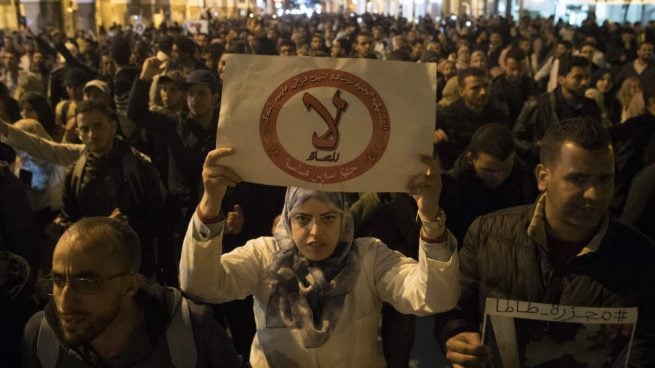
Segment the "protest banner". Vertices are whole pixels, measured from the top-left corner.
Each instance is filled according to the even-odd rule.
[[[272,185],[297,186],[326,191],[369,192],[405,192],[411,176],[425,171],[426,166],[420,162],[420,155],[431,155],[435,115],[436,68],[434,64],[422,64],[358,59],[344,59],[242,55],[228,55],[225,68],[224,83],[217,137],[217,147],[234,147],[234,154],[226,158],[225,163],[231,167],[246,181]]]
[[[628,367],[628,361],[636,327],[638,312],[638,308],[604,308],[550,304],[492,298],[486,298],[483,326],[483,343],[492,346],[495,353],[494,361],[502,367],[525,367],[536,368],[559,367]]]

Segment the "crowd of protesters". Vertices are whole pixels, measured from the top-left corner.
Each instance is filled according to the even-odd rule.
[[[222,296],[197,289],[197,271],[179,258],[203,241],[198,224],[223,226],[218,252],[237,252],[248,240],[276,233],[276,217],[294,209],[285,189],[235,180],[219,202],[222,217],[200,213],[208,171],[221,162],[207,158],[215,146],[226,54],[359,58],[437,64],[436,118],[433,141],[435,155],[441,163],[441,194],[438,206],[447,216],[447,228],[457,241],[461,260],[462,296],[455,310],[437,315],[435,355],[442,351],[453,364],[477,367],[490,354],[479,338],[480,301],[488,294],[556,304],[561,301],[599,306],[640,306],[639,341],[633,360],[635,368],[655,363],[655,276],[652,271],[655,206],[655,23],[598,23],[592,14],[578,28],[552,18],[461,17],[437,22],[425,17],[415,23],[380,15],[320,15],[216,19],[207,14],[207,33],[166,22],[138,33],[117,25],[94,32],[80,31],[70,38],[57,29],[4,31],[0,53],[0,299],[1,307],[0,366],[135,366],[186,362],[187,366],[237,366],[251,357],[252,366],[311,366],[325,364],[293,361],[294,356],[270,356],[262,330],[254,317],[263,313],[260,300],[239,289]],[[400,193],[348,193],[325,204],[351,214],[354,237],[375,237],[405,255],[419,260],[424,231],[411,195]],[[392,298],[381,308],[382,359],[370,363],[407,368],[414,337],[414,317],[395,310],[399,302]],[[62,315],[62,298],[52,291],[67,285],[86,298],[100,294],[92,303]],[[68,336],[56,322],[79,328],[95,316],[86,334]],[[102,283],[117,277],[126,284],[110,293]],[[546,282],[553,273],[561,283],[553,294]],[[122,244],[97,248],[104,238],[118,238]],[[362,363],[362,356],[348,360],[323,360],[337,364]],[[93,272],[69,279],[70,267]],[[41,351],[51,337],[58,355]],[[587,295],[580,294],[579,287],[606,289]],[[575,294],[568,287],[578,278],[584,278]],[[107,257],[120,259],[113,269],[105,264]],[[143,304],[150,314],[129,313]],[[195,302],[222,301],[208,308]],[[178,267],[185,281],[178,286]],[[191,334],[191,348],[183,338]]]

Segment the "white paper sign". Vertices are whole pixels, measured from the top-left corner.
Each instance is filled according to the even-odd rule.
[[[494,348],[495,363],[505,367],[627,367],[638,316],[638,308],[601,308],[545,304],[522,301],[491,298],[486,298],[483,328],[483,341]]]
[[[436,72],[434,64],[423,64],[372,60],[242,55],[227,55],[221,109],[217,137],[217,147],[234,147],[235,153],[224,161],[246,181],[279,186],[298,186],[326,191],[363,192],[406,192],[410,176],[423,172],[427,168],[420,161],[420,155],[432,155],[432,137],[435,121],[435,104]]]

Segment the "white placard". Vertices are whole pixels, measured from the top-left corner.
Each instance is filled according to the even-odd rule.
[[[545,367],[576,366],[571,364],[583,364],[580,366],[600,367],[607,362],[612,362],[611,367],[627,367],[638,316],[638,308],[604,308],[548,304],[492,298],[487,298],[482,333],[484,343],[493,347],[496,362],[505,367]]]
[[[406,192],[410,176],[423,172],[426,168],[420,161],[420,155],[431,155],[435,113],[436,68],[434,64],[423,64],[374,60],[242,55],[227,55],[220,117],[217,136],[217,147],[233,147],[236,152],[225,160],[244,180],[264,184],[286,186],[298,186],[327,191],[362,192]]]

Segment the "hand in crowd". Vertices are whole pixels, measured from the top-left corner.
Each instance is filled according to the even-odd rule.
[[[410,180],[408,187],[409,192],[414,198],[418,206],[418,211],[422,218],[432,221],[436,219],[439,211],[439,200],[442,187],[441,176],[441,170],[439,161],[428,156],[421,156],[421,161],[428,166],[426,172],[413,176]]]
[[[108,217],[119,221],[125,223],[129,222],[128,221],[128,217],[127,216],[122,214],[121,210],[119,208],[115,208],[112,212]]]
[[[453,368],[462,368],[466,367],[481,368],[486,367],[491,354],[491,349],[487,346],[481,344],[481,337],[479,333],[475,332],[462,332],[447,340],[446,345],[446,357],[452,364]]]
[[[237,235],[242,232],[245,221],[245,217],[242,209],[240,205],[237,204],[233,206],[233,210],[228,213],[226,219],[225,226],[225,230],[226,234],[230,234]]]
[[[157,75],[161,73],[162,69],[162,61],[155,56],[146,59],[143,64],[140,76],[140,80],[146,81],[150,81]]]
[[[228,186],[233,186],[242,181],[239,175],[230,168],[221,164],[221,158],[233,154],[233,148],[218,148],[209,152],[203,166],[202,178],[204,187],[204,192],[198,208],[205,216],[212,217],[219,216],[221,205],[226,190]]]
[[[437,144],[438,144],[444,141],[448,141],[449,139],[446,133],[442,129],[438,129],[434,131],[433,136],[433,142]]]

